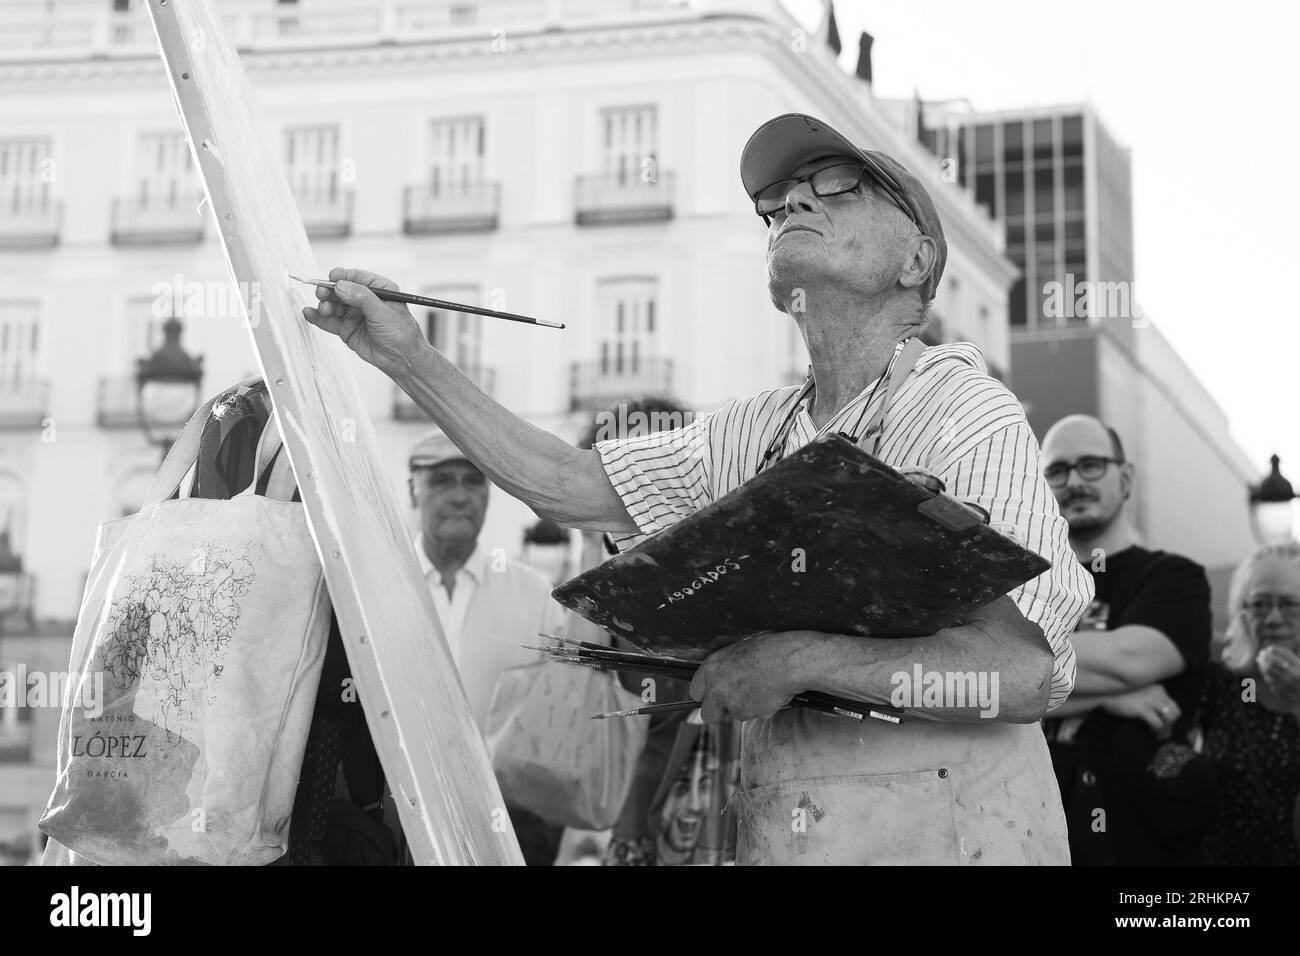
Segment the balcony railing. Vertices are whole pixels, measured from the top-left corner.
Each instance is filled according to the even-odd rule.
[[[353,197],[351,190],[337,190],[332,192],[323,191],[314,193],[299,192],[295,194],[300,213],[309,238],[315,239],[340,238],[348,236],[351,232]]]
[[[47,414],[49,383],[44,380],[28,380],[24,381],[0,381],[0,428],[33,428],[40,427]]]
[[[42,248],[54,246],[58,243],[62,217],[62,204],[54,200],[26,201],[0,200],[0,248]]]
[[[407,186],[404,192],[403,225],[406,234],[425,234],[493,230],[498,224],[500,188],[498,183],[486,182],[464,186],[440,186],[436,189],[429,185]]]
[[[400,421],[428,421],[429,417],[405,392],[395,386],[393,394],[393,418]],[[458,366],[459,370],[484,392],[490,396],[495,395],[495,368],[481,365],[479,366]]]
[[[652,357],[641,357],[633,361],[614,362],[590,361],[570,363],[570,411],[590,411],[611,408],[616,402],[632,400],[650,395],[667,396],[673,394],[673,362],[670,358]]]
[[[0,60],[44,59],[51,56],[104,55],[138,56],[144,53],[157,53],[156,39],[144,4],[137,4],[134,11],[123,13],[104,9],[79,13],[62,8],[24,4],[0,12]]]
[[[647,182],[636,176],[596,175],[577,177],[575,219],[578,225],[650,222],[672,219],[673,214],[673,174],[660,171],[652,181]]]
[[[155,201],[143,202],[135,198],[121,198],[114,200],[112,213],[111,240],[115,245],[145,245],[191,243],[201,242],[204,234],[205,216],[198,208],[203,197],[200,193],[189,197],[172,201]]]

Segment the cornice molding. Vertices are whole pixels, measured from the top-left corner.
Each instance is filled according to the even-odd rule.
[[[767,24],[742,17],[713,18],[504,34],[505,51],[494,50],[492,36],[406,42],[270,50],[240,49],[240,57],[251,76],[306,78],[322,70],[336,75],[342,69],[366,72],[362,75],[377,75],[424,66],[500,65],[504,57],[519,67],[546,56],[563,55],[601,59],[625,59],[630,50],[642,56],[664,53],[703,52],[734,47],[734,39],[755,35]],[[150,55],[0,61],[0,89],[23,90],[28,88],[46,90],[54,83],[81,84],[155,77],[162,68],[160,57]]]

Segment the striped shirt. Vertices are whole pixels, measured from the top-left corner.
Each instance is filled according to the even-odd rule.
[[[1018,400],[1004,385],[989,375],[980,351],[969,342],[927,348],[887,409],[879,457],[894,468],[921,467],[942,480],[950,497],[979,506],[990,515],[990,526],[1050,561],[1052,568],[1009,593],[1026,618],[1041,628],[1055,656],[1048,710],[1055,709],[1068,697],[1075,680],[1075,655],[1069,636],[1093,598],[1093,583],[1069,547],[1067,525],[1041,473],[1039,447]],[[600,442],[596,446],[612,484],[641,531],[613,536],[621,550],[721,498],[757,473],[762,458],[798,399],[800,388],[791,385],[730,402],[676,430]],[[803,400],[782,453],[791,453],[821,434],[841,431],[859,438],[887,390],[871,384],[820,429],[815,426]]]

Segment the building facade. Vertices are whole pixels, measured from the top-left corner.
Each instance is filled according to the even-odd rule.
[[[803,377],[808,358],[793,324],[770,304],[765,287],[765,230],[739,186],[738,159],[747,137],[764,120],[783,111],[809,111],[915,167],[937,199],[951,248],[934,312],[940,336],[975,341],[1003,374],[1010,364],[1006,292],[1016,275],[995,225],[966,192],[945,181],[921,146],[901,134],[870,96],[777,2],[676,2],[561,0],[444,2],[220,0],[267,122],[266,140],[291,180],[320,265],[368,268],[424,294],[566,321],[564,332],[434,311],[417,314],[431,340],[500,402],[545,429],[575,440],[597,410],[630,396],[659,392],[699,410]],[[134,363],[158,347],[167,318],[181,318],[183,348],[203,361],[205,395],[258,370],[239,302],[250,290],[232,289],[146,16],[138,0],[56,0],[0,9],[0,397],[0,512],[18,568],[0,642],[0,667],[63,668],[98,523],[138,509],[160,454],[139,427]],[[7,715],[0,751],[0,843],[35,850],[34,820],[49,793],[57,709]],[[390,381],[358,361],[354,366],[394,487],[405,502],[406,455],[430,423]],[[495,491],[480,544],[517,555],[534,514]]]
[[[1256,547],[1249,524],[1247,485],[1258,480],[1263,466],[1249,462],[1233,438],[1225,414],[1141,306],[1133,262],[1131,164],[1128,150],[1118,145],[1088,104],[981,113],[962,103],[894,102],[888,107],[905,134],[922,142],[1002,225],[1008,255],[1023,272],[1010,295],[1009,317],[1014,387],[1038,436],[1065,414],[1092,413],[1117,429],[1137,470],[1136,490],[1128,508],[1148,546],[1184,553],[1206,566],[1214,583],[1218,625],[1223,626],[1226,583],[1231,568]]]

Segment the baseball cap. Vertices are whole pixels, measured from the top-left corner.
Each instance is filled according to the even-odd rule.
[[[413,448],[408,463],[409,470],[434,467],[445,462],[461,460],[470,461],[440,429],[435,429],[423,437]]]
[[[939,216],[931,198],[921,182],[899,162],[885,153],[856,146],[826,123],[807,114],[787,113],[767,121],[753,133],[742,151],[740,173],[745,192],[752,198],[762,189],[789,176],[799,165],[823,156],[844,155],[859,157],[879,185],[909,213],[924,235],[930,237],[936,244],[935,264],[921,292],[925,301],[933,298],[946,262],[947,246]]]

